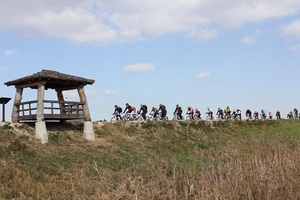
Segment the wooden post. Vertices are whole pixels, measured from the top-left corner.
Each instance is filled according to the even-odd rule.
[[[13,110],[12,111],[12,122],[15,123],[19,121],[19,103],[21,103],[23,91],[23,88],[20,88],[16,86],[16,92],[14,100]]]
[[[80,100],[83,104],[84,123],[84,132],[83,134],[85,139],[94,141],[95,139],[95,134],[93,128],[93,122],[91,120],[90,114],[87,101],[83,87],[84,86],[81,86],[77,88],[80,99]]]
[[[42,144],[44,144],[48,142],[48,137],[45,120],[44,117],[44,100],[45,82],[40,82],[38,83],[37,108],[37,121],[35,124],[35,134],[36,138],[40,139]]]
[[[58,89],[56,90],[57,94],[58,101],[63,102],[64,102],[64,98],[62,90],[58,90]],[[65,103],[59,103],[60,111],[60,115],[65,114]],[[65,120],[60,120],[60,122],[62,122]]]
[[[44,121],[44,98],[45,84],[44,82],[40,82],[38,85],[38,89],[37,104],[37,122]]]
[[[84,86],[81,86],[77,88],[80,100],[83,104],[83,111],[84,117],[84,121],[91,121],[90,113],[89,110],[87,101],[83,87]]]

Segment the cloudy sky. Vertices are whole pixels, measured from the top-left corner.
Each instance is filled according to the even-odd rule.
[[[235,109],[240,108],[243,112],[248,108],[254,111],[264,109],[274,113],[279,109],[284,117],[294,107],[300,108],[300,95],[297,89],[300,82],[300,0],[225,0],[116,0],[112,1],[98,0],[0,0],[0,80],[4,83],[0,87],[0,95],[14,98],[15,88],[4,86],[5,82],[48,69],[96,80],[94,84],[85,88],[93,120],[110,119],[116,103],[124,108],[126,102],[138,107],[145,103],[148,107],[157,106],[161,103],[166,105],[170,118],[176,104],[180,104],[185,111],[188,105],[199,109],[204,115],[208,106],[215,110],[219,107],[224,108],[228,105]],[[24,101],[36,99],[36,91],[24,90]],[[66,99],[71,100],[78,99],[75,91],[65,92]],[[46,91],[47,99],[56,99],[55,91]],[[9,121],[13,99],[7,106]]]

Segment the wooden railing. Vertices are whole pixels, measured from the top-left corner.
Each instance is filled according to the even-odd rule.
[[[84,118],[83,109],[83,103],[79,102],[69,101],[62,101],[44,100],[44,106],[43,104],[44,110],[44,116],[45,120],[48,119],[56,120],[67,119],[82,119]],[[35,120],[37,117],[37,100],[33,101],[22,102],[16,105],[19,107],[18,114],[19,112],[19,120]]]

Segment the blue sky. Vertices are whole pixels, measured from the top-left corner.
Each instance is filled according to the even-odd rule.
[[[62,0],[58,1],[48,0],[28,0],[24,1],[12,0],[0,0],[0,81],[0,96],[13,98],[6,106],[6,119],[10,120],[15,88],[4,86],[5,82],[26,76],[47,69],[92,79],[96,82],[85,87],[92,120],[110,119],[115,103],[124,108],[127,102],[138,108],[141,103],[150,107],[165,103],[170,119],[177,103],[185,110],[190,106],[199,109],[204,117],[208,105],[215,111],[219,107],[224,108],[228,105],[235,109],[240,108],[244,114],[247,108],[258,111],[264,109],[273,113],[280,110],[284,118],[293,107],[300,108],[300,95],[297,89],[300,82],[300,1],[296,0],[250,0],[227,0],[225,4],[220,0],[174,0],[170,1],[146,0],[117,0],[113,1],[95,0]],[[24,101],[36,99],[36,91],[24,89]],[[76,91],[65,92],[67,100],[78,100]],[[46,91],[47,99],[56,100],[55,91]]]

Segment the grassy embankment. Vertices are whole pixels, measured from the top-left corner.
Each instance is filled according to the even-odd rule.
[[[136,123],[123,122],[111,124],[106,122],[103,127],[95,124],[96,142],[91,142],[84,140],[81,134],[83,126],[48,126],[49,138],[49,144],[43,145],[34,138],[34,131],[29,125],[5,125],[0,128],[0,199],[95,199],[273,199],[300,199],[300,120],[260,121],[255,121],[195,122],[158,122]]]

